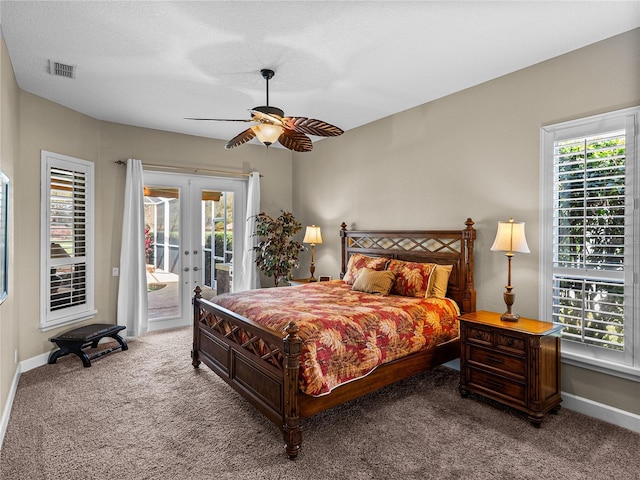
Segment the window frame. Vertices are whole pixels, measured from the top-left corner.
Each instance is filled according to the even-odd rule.
[[[94,306],[94,279],[95,265],[94,255],[95,247],[94,243],[95,203],[94,162],[80,159],[69,156],[42,150],[41,155],[41,210],[40,214],[41,230],[40,257],[40,314],[39,327],[42,332],[61,326],[82,321],[95,316],[97,312]],[[51,267],[56,268],[51,255],[51,244],[53,240],[51,234],[51,173],[54,168],[63,170],[83,172],[85,176],[85,200],[83,204],[85,215],[85,241],[84,254],[77,263],[84,265],[85,271],[84,283],[85,291],[85,298],[82,303],[51,310],[51,301],[52,297],[51,286]]]
[[[567,363],[640,382],[640,294],[638,290],[638,274],[640,270],[640,217],[638,209],[638,198],[640,193],[638,120],[640,116],[640,107],[633,107],[546,126],[541,129],[540,154],[541,158],[540,241],[540,275],[539,310],[542,318],[552,320],[552,297],[554,272],[562,270],[553,268],[554,240],[554,142],[561,140],[598,134],[617,129],[624,129],[626,134],[625,191],[625,225],[630,226],[625,232],[625,268],[624,273],[625,295],[625,352],[613,352],[608,349],[562,339],[562,359]]]

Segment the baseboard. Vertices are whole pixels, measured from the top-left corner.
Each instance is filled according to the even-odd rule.
[[[47,364],[49,355],[49,353],[45,353],[18,363],[16,368],[7,399],[7,400],[0,419],[0,450],[2,446],[12,407],[19,381],[21,373],[26,372],[30,370]]]
[[[20,363],[20,367],[21,372],[26,372],[38,367],[42,366],[47,364],[50,353],[44,353],[21,362]]]
[[[19,380],[21,372],[21,366],[22,365],[18,364],[14,375],[6,402],[0,420],[0,450],[1,450],[9,419]]]
[[[640,415],[636,414],[578,396],[563,392],[562,395],[563,400],[562,407],[572,410],[590,417],[598,419],[608,423],[622,427],[635,432],[640,433]]]

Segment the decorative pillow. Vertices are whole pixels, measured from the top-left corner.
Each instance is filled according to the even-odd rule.
[[[454,265],[436,265],[435,269],[431,276],[431,283],[427,295],[429,297],[444,298],[447,292],[448,282],[453,266]]]
[[[392,287],[396,276],[393,272],[388,270],[378,271],[366,267],[361,270],[351,289],[358,291],[385,296],[388,295]]]
[[[360,272],[364,268],[369,268],[373,270],[380,271],[385,270],[385,267],[389,259],[384,257],[371,257],[361,254],[354,254],[350,256],[345,274],[343,280],[348,284],[353,285]]]
[[[387,270],[393,271],[396,275],[396,279],[393,287],[390,293],[404,296],[417,297],[425,297],[428,290],[432,274],[437,264],[431,263],[425,263],[409,262],[392,259],[387,266]]]

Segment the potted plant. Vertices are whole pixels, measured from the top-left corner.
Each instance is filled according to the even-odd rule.
[[[301,230],[302,226],[290,212],[282,211],[276,219],[263,212],[256,215],[256,234],[260,239],[259,243],[253,248],[256,252],[256,264],[259,270],[269,277],[273,277],[275,286],[279,286],[281,280],[288,280],[292,270],[298,267],[298,254],[306,249],[302,243],[295,241],[292,237]]]

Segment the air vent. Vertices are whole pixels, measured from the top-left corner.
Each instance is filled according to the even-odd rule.
[[[76,65],[70,65],[54,61],[49,59],[49,73],[52,75],[58,76],[75,79],[76,75]]]

